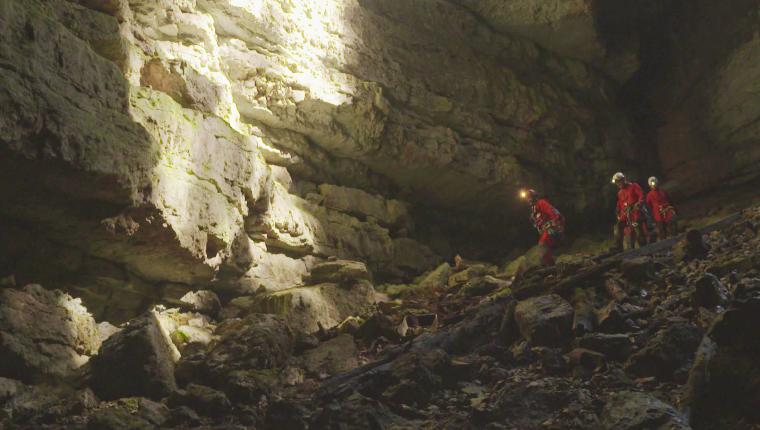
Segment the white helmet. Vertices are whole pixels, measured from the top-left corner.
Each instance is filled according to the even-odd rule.
[[[616,172],[612,177],[611,183],[614,184],[619,183],[617,182],[625,181],[625,175],[621,172]]]
[[[648,179],[648,183],[650,187],[654,188],[658,186],[659,182],[658,178],[654,176],[653,176]]]

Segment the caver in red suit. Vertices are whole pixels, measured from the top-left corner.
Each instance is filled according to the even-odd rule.
[[[642,212],[642,208],[644,204],[644,195],[642,189],[637,183],[628,181],[622,173],[618,172],[613,176],[612,181],[618,188],[616,212],[616,230],[615,228],[616,245],[618,249],[623,249],[625,240],[625,245],[629,248],[633,248],[637,242],[641,247],[647,243],[647,234],[645,218]]]
[[[666,192],[659,187],[659,180],[655,177],[650,177],[648,181],[650,188],[646,198],[646,201],[650,208],[653,217],[657,227],[658,240],[662,240],[668,237],[676,234],[676,213],[675,208],[671,205]]]
[[[536,190],[527,190],[522,192],[522,197],[529,200],[531,204],[531,210],[530,219],[539,234],[538,246],[541,253],[541,263],[545,266],[551,266],[555,264],[553,255],[554,251],[559,245],[564,234],[564,218],[558,210],[545,198],[539,198]]]

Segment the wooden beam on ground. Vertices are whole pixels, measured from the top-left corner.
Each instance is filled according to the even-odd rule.
[[[660,241],[638,248],[633,249],[619,253],[607,253],[599,255],[593,258],[594,261],[603,261],[612,257],[623,260],[643,256],[649,256],[660,253],[672,248],[677,243],[685,238],[686,232],[674,237]],[[729,226],[735,222],[740,218],[741,213],[735,213],[713,223],[698,229],[703,235]]]

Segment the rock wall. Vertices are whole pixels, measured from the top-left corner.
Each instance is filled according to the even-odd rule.
[[[331,256],[364,260],[376,274],[399,278],[430,268],[440,258],[419,240],[418,230],[434,230],[418,208],[437,213],[445,233],[447,218],[478,218],[468,238],[472,243],[514,237],[520,226],[503,221],[525,216],[514,200],[517,188],[526,183],[555,194],[569,216],[600,210],[606,202],[590,197],[606,186],[606,177],[624,156],[634,153],[627,119],[609,100],[615,86],[586,63],[557,55],[527,41],[494,32],[469,10],[447,1],[301,1],[185,0],[31,1],[1,0],[0,85],[0,182],[2,233],[1,268],[23,279],[76,290],[89,297],[88,308],[124,316],[156,300],[179,295],[191,285],[209,285],[233,295],[293,288],[315,263]],[[128,294],[130,299],[114,300],[113,294]]]
[[[646,91],[647,101],[654,114],[651,122],[664,174],[672,180],[674,188],[686,196],[703,191],[722,189],[759,178],[757,166],[760,159],[760,106],[756,97],[760,80],[760,68],[757,61],[760,50],[760,9],[756,1],[737,0],[728,2],[699,1],[695,2],[675,1],[670,3],[661,38],[650,48],[651,56],[655,57],[648,71],[651,81]]]

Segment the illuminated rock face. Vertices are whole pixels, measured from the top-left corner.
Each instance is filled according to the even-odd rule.
[[[591,0],[453,0],[472,11],[485,20],[497,31],[522,37],[535,42],[541,46],[566,57],[577,59],[596,66],[606,74],[620,82],[626,82],[639,69],[638,47],[635,40],[626,40],[625,46],[606,40],[604,32],[604,23],[600,25],[598,15],[604,12],[605,5]],[[645,2],[636,2],[635,6],[628,7],[629,11],[620,12],[627,15],[628,22],[635,21],[636,12],[645,6]],[[623,2],[605,2],[621,9]],[[618,30],[626,25],[625,21],[614,23]]]
[[[548,53],[530,42],[493,33],[467,10],[444,1],[323,1],[175,0],[51,1],[0,2],[3,16],[0,68],[0,192],[6,203],[0,209],[4,238],[0,266],[21,277],[83,291],[93,282],[92,300],[107,296],[109,287],[130,292],[133,306],[188,285],[208,284],[234,294],[296,287],[314,264],[330,256],[365,261],[374,272],[397,278],[433,267],[440,258],[414,237],[427,220],[413,215],[423,205],[440,214],[464,214],[486,231],[493,224],[509,238],[519,227],[511,219],[525,216],[513,200],[516,187],[527,183],[562,196],[556,200],[569,213],[584,213],[604,203],[589,196],[607,186],[605,178],[632,144],[627,122],[610,104],[611,84],[582,62]]]

